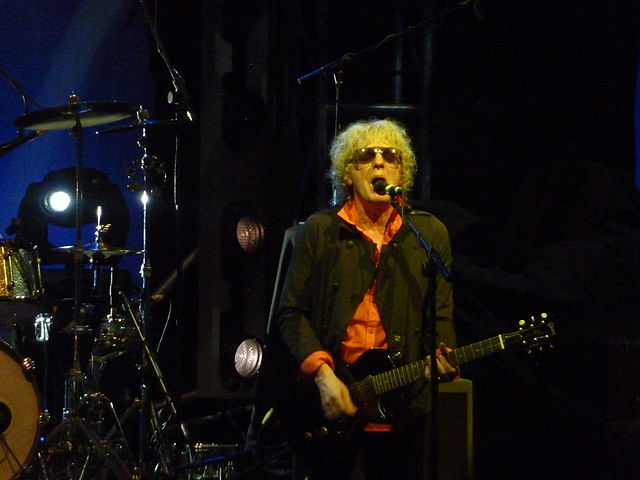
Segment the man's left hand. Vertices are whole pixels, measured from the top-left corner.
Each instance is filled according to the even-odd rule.
[[[436,358],[438,373],[438,381],[451,381],[459,376],[459,369],[449,363],[448,354],[449,350],[445,343],[440,343],[436,351]],[[425,377],[431,381],[431,376],[430,372],[431,368],[431,354],[426,359]]]

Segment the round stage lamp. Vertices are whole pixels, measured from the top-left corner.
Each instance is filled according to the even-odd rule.
[[[236,350],[235,355],[235,368],[237,373],[244,378],[250,378],[258,373],[262,363],[262,346],[258,340],[251,338],[242,341]]]
[[[67,192],[59,190],[61,191],[55,191],[49,194],[45,199],[45,208],[52,212],[58,213],[63,212],[70,206],[72,199],[70,195]]]
[[[243,216],[238,221],[236,227],[236,236],[238,243],[243,250],[248,253],[251,254],[258,250],[262,246],[264,237],[264,227],[261,222],[250,216]]]

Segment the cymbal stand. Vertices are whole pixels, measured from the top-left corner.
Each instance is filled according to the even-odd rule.
[[[133,477],[126,463],[119,458],[117,452],[103,440],[88,420],[81,416],[80,411],[83,404],[81,389],[83,374],[80,364],[79,351],[79,327],[84,311],[81,299],[81,277],[84,252],[81,235],[82,213],[82,200],[81,177],[83,150],[83,135],[79,111],[75,117],[75,124],[70,132],[76,141],[75,213],[75,241],[73,253],[74,269],[74,306],[72,318],[73,343],[72,366],[65,381],[64,402],[61,422],[47,435],[42,444],[43,452],[60,451],[58,455],[69,456],[70,465],[66,468],[79,468],[80,462],[75,462],[74,454],[84,455],[79,478],[84,477],[88,467],[108,468],[117,480],[129,480]],[[92,394],[86,398],[103,402],[105,398],[99,394]],[[69,98],[70,105],[79,103],[79,99],[72,93]],[[44,475],[46,476],[46,462],[39,453]],[[96,462],[98,457],[103,463]]]
[[[138,145],[144,150],[141,159],[135,161],[133,166],[129,170],[128,177],[129,181],[128,188],[133,191],[141,191],[141,201],[143,206],[142,229],[142,262],[140,271],[141,277],[141,292],[139,308],[140,316],[139,324],[127,302],[125,305],[143,345],[146,345],[146,338],[148,333],[149,311],[148,307],[150,295],[148,282],[151,277],[151,263],[148,251],[148,209],[149,195],[147,181],[147,168],[149,161],[147,150],[146,128],[142,128],[142,136],[138,141]],[[148,411],[147,406],[149,402],[146,381],[146,375],[142,375],[140,387],[140,399],[141,407],[139,412],[140,416],[139,427],[139,462],[142,476],[146,474],[145,470],[147,463],[147,446]],[[148,113],[141,106],[137,114],[138,121],[142,122],[148,117]],[[140,167],[142,178],[142,183],[132,181],[136,173],[135,169],[136,165]],[[146,365],[143,357],[142,364]]]
[[[81,273],[83,257],[83,249],[81,233],[83,199],[81,185],[81,171],[83,164],[83,132],[79,113],[77,113],[74,127],[71,132],[76,141],[75,202],[75,248],[73,253],[74,277],[74,307],[72,316],[73,336],[73,355],[72,366],[67,379],[68,384],[65,385],[65,392],[63,418],[76,414],[79,404],[80,393],[79,387],[82,374],[79,357],[79,338],[78,327],[80,323],[81,307]],[[78,97],[72,93],[69,98],[69,104],[79,103]]]
[[[139,320],[133,311],[125,294],[120,290],[121,298],[127,314],[130,319],[141,342],[143,350],[143,357],[142,361],[144,372],[149,367],[154,375],[164,397],[172,418],[178,419],[177,410],[168,390],[159,366],[147,342],[150,315],[151,295],[149,288],[149,282],[152,272],[150,257],[148,253],[148,233],[149,229],[148,214],[148,204],[150,200],[159,190],[155,184],[163,181],[166,174],[163,166],[156,156],[148,154],[147,147],[146,128],[142,126],[142,136],[138,141],[138,145],[144,150],[141,159],[135,161],[128,173],[128,189],[135,192],[141,192],[141,199],[143,207],[143,235],[141,277],[141,295],[139,309]],[[156,442],[160,466],[164,473],[170,473],[173,468],[173,464],[166,450],[166,446],[162,436],[162,430],[155,411],[148,398],[148,388],[146,375],[143,375],[140,387],[140,429],[139,433],[140,447],[139,458],[141,473],[144,477],[148,463],[146,443],[149,438],[147,429],[151,426],[153,431],[151,432]],[[136,115],[141,125],[148,117],[148,112],[141,107]],[[135,181],[137,166],[142,171],[141,182]],[[188,438],[185,430],[181,427],[181,432],[184,436],[185,446],[189,446]]]

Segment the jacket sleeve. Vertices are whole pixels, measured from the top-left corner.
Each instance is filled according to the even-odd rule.
[[[277,318],[277,323],[280,335],[288,349],[300,365],[312,353],[323,349],[322,345],[315,327],[312,323],[311,315],[314,300],[312,274],[318,262],[321,230],[312,220],[308,220],[303,226],[295,241],[290,263],[281,294]]]

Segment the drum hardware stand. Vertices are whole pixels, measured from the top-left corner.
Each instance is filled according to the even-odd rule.
[[[82,374],[79,357],[79,339],[78,328],[81,312],[81,271],[83,258],[81,230],[82,218],[82,208],[81,171],[83,164],[83,134],[80,113],[76,111],[75,118],[75,124],[71,130],[71,135],[76,139],[76,161],[75,184],[75,248],[73,253],[74,291],[74,307],[72,316],[73,334],[73,355],[72,366],[67,378],[68,384],[65,388],[63,419],[75,414],[80,396],[79,385]],[[69,104],[80,104],[79,98],[73,92],[69,97]]]
[[[148,237],[148,208],[149,194],[147,182],[148,178],[147,171],[149,164],[158,159],[148,157],[147,151],[148,144],[146,136],[146,128],[142,127],[142,136],[138,141],[138,145],[142,148],[143,154],[141,158],[135,160],[128,172],[128,189],[133,192],[141,191],[141,199],[143,207],[142,225],[143,229],[143,240],[142,244],[143,256],[140,272],[141,278],[141,290],[139,310],[140,314],[140,323],[137,319],[130,306],[127,298],[121,293],[126,311],[130,318],[146,352],[149,351],[146,341],[149,318],[148,309],[150,296],[148,282],[151,276],[151,264],[149,256],[147,243]],[[139,413],[140,418],[139,425],[139,464],[142,470],[141,475],[146,475],[147,453],[147,425],[149,420],[147,406],[149,402],[146,381],[146,373],[141,376],[140,393],[140,399],[141,407]],[[138,123],[143,123],[149,114],[141,105],[137,114]],[[134,179],[138,165],[142,174],[142,182],[136,182]],[[147,365],[143,354],[142,365]]]
[[[72,365],[65,382],[64,401],[62,422],[49,433],[43,443],[43,447],[54,445],[56,441],[62,440],[62,451],[71,455],[75,454],[74,449],[78,446],[78,453],[85,455],[79,480],[83,479],[90,462],[97,456],[104,460],[106,467],[120,480],[131,480],[132,475],[127,466],[119,457],[117,452],[101,438],[88,421],[79,415],[83,399],[81,395],[81,388],[83,373],[80,365],[79,350],[79,327],[86,312],[81,300],[81,275],[84,253],[81,229],[83,208],[81,182],[81,174],[83,162],[83,129],[81,121],[81,110],[76,110],[75,115],[75,124],[70,131],[76,142],[75,209],[75,246],[73,250],[74,280],[74,305],[72,317],[73,341]],[[81,442],[75,443],[80,433],[89,443],[83,450]],[[69,98],[69,105],[79,104],[79,98],[72,93]],[[104,233],[99,229],[96,235]]]
[[[73,455],[73,451],[77,446],[80,453],[86,455],[84,459],[82,468],[79,479],[82,479],[89,464],[96,454],[105,461],[105,466],[120,480],[132,480],[132,473],[124,462],[121,460],[117,451],[99,436],[86,420],[78,417],[64,419],[62,423],[52,430],[45,441],[44,446],[53,445],[53,441],[62,436],[63,440],[59,448],[60,452],[56,452],[52,447],[52,455],[59,453],[63,455]],[[71,440],[77,438],[77,434],[82,434],[89,443],[85,446],[75,443]],[[46,472],[46,465],[43,470]]]
[[[172,458],[163,431],[172,418],[177,423],[179,419],[177,408],[169,392],[162,373],[153,353],[150,349],[142,328],[142,324],[133,311],[130,303],[125,294],[118,288],[126,314],[130,319],[141,342],[143,350],[143,357],[142,362],[144,372],[148,369],[152,371],[164,398],[163,404],[169,409],[169,416],[165,424],[161,424],[157,408],[145,397],[146,403],[141,399],[137,401],[142,410],[148,410],[142,416],[141,422],[147,420],[152,429],[150,438],[155,441],[159,463],[158,467],[166,474],[174,474],[174,462]],[[180,421],[179,430],[187,455],[191,458],[191,445],[188,433],[184,424]],[[143,379],[142,385],[144,394],[146,394],[147,385]],[[141,451],[145,449],[144,442],[141,446]]]
[[[49,454],[69,457],[66,461],[79,470],[78,480],[84,478],[89,467],[106,468],[119,480],[131,480],[135,474],[136,468],[132,453],[121,423],[112,403],[104,394],[98,392],[83,396],[83,401],[91,411],[96,405],[100,411],[107,410],[114,420],[114,425],[108,435],[102,439],[90,421],[79,415],[66,419],[49,433],[44,444],[44,451]],[[114,449],[112,438],[117,431],[120,435],[124,448],[118,450]],[[38,456],[43,475],[47,478],[47,458],[42,459],[42,452],[38,452]],[[126,462],[121,459],[121,451],[125,451]],[[102,423],[103,419],[93,420],[93,423]],[[86,442],[85,444],[80,440],[81,435]],[[133,465],[133,473],[130,469],[128,465]],[[75,461],[81,459],[84,454],[83,462]],[[103,464],[98,464],[98,459],[102,460]],[[79,413],[83,410],[79,408]],[[79,456],[74,458],[74,454]]]
[[[99,395],[81,397],[81,381],[83,377],[80,364],[79,351],[79,329],[82,317],[86,314],[85,306],[81,301],[81,272],[84,252],[81,241],[82,201],[81,177],[83,160],[83,128],[121,120],[133,114],[135,110],[132,106],[118,102],[82,103],[75,94],[70,93],[67,104],[30,113],[26,113],[13,122],[21,129],[31,129],[39,133],[50,130],[69,130],[76,143],[75,188],[75,242],[72,248],[74,270],[74,303],[72,319],[73,340],[72,365],[65,380],[64,404],[62,421],[46,436],[37,453],[37,457],[42,467],[42,474],[47,477],[48,458],[42,454],[60,455],[71,462],[68,468],[81,466],[80,477],[73,477],[77,480],[82,480],[96,457],[104,461],[100,468],[108,468],[114,477],[120,480],[131,480],[132,475],[124,461],[118,457],[118,453],[100,437],[89,421],[81,417],[80,410],[84,402],[91,401],[98,403],[104,402],[104,398]]]
[[[162,373],[153,353],[149,347],[147,340],[150,317],[151,293],[149,289],[149,282],[152,271],[150,258],[148,254],[148,236],[149,224],[148,205],[150,198],[160,193],[158,185],[166,181],[166,173],[162,162],[155,156],[148,153],[147,129],[144,125],[149,116],[148,112],[141,106],[137,113],[138,122],[141,127],[142,137],[137,141],[143,152],[141,158],[135,160],[127,173],[129,190],[133,192],[141,192],[141,199],[143,207],[143,235],[141,275],[141,291],[139,309],[139,317],[133,312],[131,305],[125,294],[118,288],[125,311],[130,320],[141,343],[143,349],[141,363],[143,372],[138,402],[140,407],[140,444],[139,461],[142,477],[152,472],[145,471],[149,464],[147,440],[153,440],[157,449],[158,467],[164,475],[174,473],[173,460],[170,454],[158,413],[149,398],[146,372],[150,371],[155,378],[169,410],[169,418],[178,422],[178,412],[169,392]],[[189,456],[191,455],[189,438],[184,426],[180,424],[181,439]],[[141,180],[137,182],[136,177],[138,167],[141,172]],[[151,432],[146,431],[151,426]]]
[[[175,217],[175,227],[178,234],[174,236],[175,244],[175,250],[178,261],[176,265],[176,274],[179,293],[182,297],[183,279],[183,270],[181,261],[185,254],[181,238],[182,230],[182,214],[180,210],[179,195],[178,161],[180,154],[182,135],[186,125],[192,125],[195,120],[195,113],[191,103],[189,92],[184,78],[172,62],[164,46],[156,27],[156,22],[153,18],[147,4],[144,0],[138,0],[151,36],[155,44],[156,50],[170,77],[172,86],[167,95],[167,102],[173,106],[173,117],[176,127],[174,138],[175,142],[172,154],[173,158],[173,190],[173,209]],[[181,301],[176,303],[177,311],[177,335],[180,336],[183,332],[184,328],[181,321]],[[182,357],[178,354],[173,357],[173,361],[179,368],[183,368]]]

